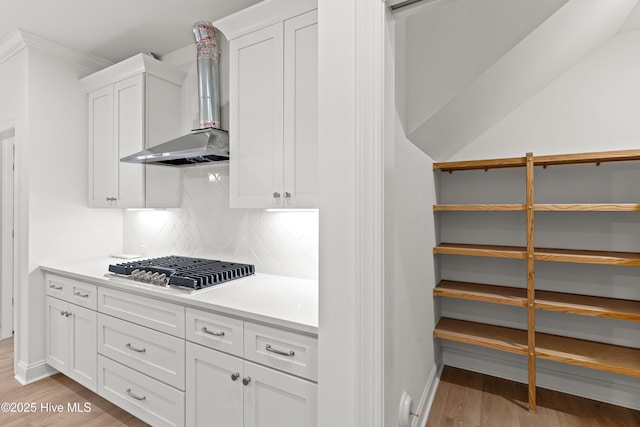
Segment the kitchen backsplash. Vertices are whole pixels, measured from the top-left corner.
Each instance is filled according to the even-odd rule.
[[[318,211],[268,211],[261,209],[229,209],[229,169],[228,164],[214,164],[182,169],[182,208],[162,210],[126,210],[124,217],[124,252],[149,256],[178,255],[202,257],[255,264],[258,272],[314,279],[318,278]]]

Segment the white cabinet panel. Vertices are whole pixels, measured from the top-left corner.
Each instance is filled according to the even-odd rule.
[[[252,379],[245,388],[244,399],[244,427],[317,427],[317,385],[308,381],[278,372],[274,370],[249,362],[244,362],[244,378]]]
[[[173,335],[182,338],[185,336],[185,308],[179,305],[146,297],[131,294],[111,289],[100,288],[98,292],[98,311],[119,318],[153,329]]]
[[[69,344],[68,323],[69,325],[68,317],[64,315],[68,308],[68,303],[62,301],[51,297],[47,297],[46,318],[46,333],[45,337],[46,355],[46,361],[49,365],[62,372],[67,371],[68,361]]]
[[[98,393],[135,416],[156,427],[163,427],[184,426],[185,406],[185,398],[184,393],[105,357],[98,355]]]
[[[186,308],[186,336],[187,340],[218,350],[242,357],[243,353],[243,321],[241,320],[215,314],[197,309]]]
[[[184,391],[185,375],[185,343],[183,339],[178,338],[102,314],[100,314],[98,322],[98,349],[99,353]]]
[[[317,338],[253,323],[245,322],[245,349],[244,358],[306,378],[317,381],[318,359],[318,347]]]
[[[110,199],[116,193],[117,157],[118,153],[113,142],[114,136],[114,116],[113,87],[109,86],[89,93],[88,101],[89,115],[89,207],[108,207],[112,205]]]
[[[65,373],[72,379],[90,389],[96,392],[97,382],[97,359],[96,336],[97,316],[96,312],[73,304],[69,304],[70,319],[69,330],[69,354],[68,369]]]
[[[285,75],[284,96],[284,157],[284,192],[291,195],[285,199],[285,207],[318,207],[318,181],[318,28],[317,9],[286,21],[284,25],[284,71]]]
[[[243,363],[242,359],[213,350],[191,343],[187,343],[187,370],[186,397],[187,403],[186,417],[187,425],[191,427],[243,427],[243,386],[242,381]]]
[[[140,151],[144,148],[144,134],[143,130],[144,118],[144,97],[145,89],[144,85],[145,79],[143,73],[114,84],[114,110],[113,114],[116,119],[114,130],[116,137],[115,143],[118,149],[118,192],[115,196],[118,207],[128,208],[135,207],[144,207],[144,180],[145,166],[138,164],[123,163],[119,162],[120,157]]]
[[[242,207],[277,207],[280,200],[273,194],[282,192],[283,176],[283,31],[282,24],[276,24],[230,41],[230,100],[230,144],[231,198],[233,206]]]
[[[47,295],[46,316],[46,332],[45,337],[46,363],[93,391],[96,391],[96,334],[97,316],[96,312],[52,297]]]

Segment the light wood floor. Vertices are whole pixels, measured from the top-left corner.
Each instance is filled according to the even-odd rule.
[[[14,379],[13,344],[13,339],[0,340],[0,402],[35,403],[37,407],[36,413],[7,413],[0,411],[0,426],[5,427],[81,426],[88,427],[95,427],[146,426],[146,424],[65,376],[58,374],[26,386],[22,386]],[[86,402],[91,403],[91,412],[81,413],[67,413],[67,404],[79,402],[81,407]],[[52,413],[40,410],[42,404],[48,402],[55,405],[62,404],[66,410],[61,413]]]
[[[536,415],[529,413],[527,403],[527,385],[451,367],[445,367],[440,382],[427,423],[427,427],[574,427],[640,427],[640,412],[608,404],[540,388],[537,393],[538,406]]]

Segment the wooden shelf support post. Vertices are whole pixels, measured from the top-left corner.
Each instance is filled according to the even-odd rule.
[[[527,301],[528,323],[528,384],[529,412],[536,413],[536,354],[535,331],[535,284],[534,265],[535,261],[534,234],[534,159],[532,153],[526,153],[526,193],[527,249]]]

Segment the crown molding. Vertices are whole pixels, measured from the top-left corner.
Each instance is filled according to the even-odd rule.
[[[97,71],[113,64],[112,62],[103,59],[96,56],[82,53],[39,36],[24,30],[18,29],[12,34],[0,42],[0,65],[25,48],[34,48],[77,63]]]

